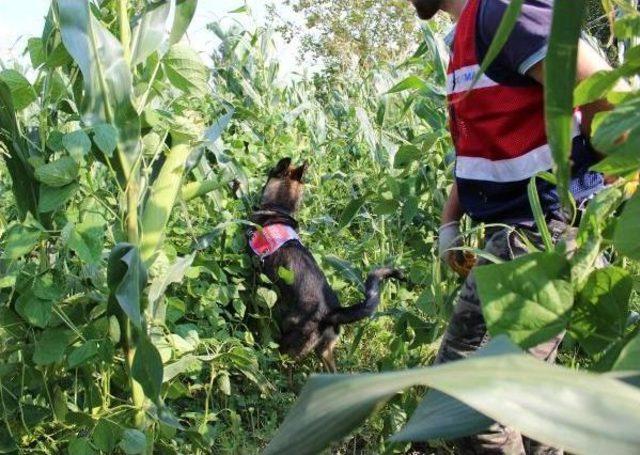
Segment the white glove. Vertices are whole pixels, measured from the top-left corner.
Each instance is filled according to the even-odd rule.
[[[476,262],[475,254],[465,251],[450,249],[464,246],[462,235],[460,231],[460,224],[457,220],[443,225],[439,229],[439,237],[438,246],[440,259],[444,261],[450,268],[463,278],[467,277]]]
[[[460,230],[460,225],[459,221],[452,221],[440,226],[439,230],[438,251],[439,258],[444,261],[448,262],[447,253],[452,253],[455,251],[449,251],[450,249],[462,246],[462,238]]]

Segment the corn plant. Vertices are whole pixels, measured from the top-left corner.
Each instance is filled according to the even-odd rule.
[[[159,307],[163,305],[162,281],[148,294],[149,273],[162,247],[165,227],[181,192],[188,159],[199,149],[206,124],[201,113],[209,90],[209,72],[194,51],[180,42],[195,12],[196,0],[141,2],[89,2],[85,0],[55,0],[49,12],[42,37],[29,40],[28,50],[37,78],[33,87],[19,72],[4,70],[0,79],[0,142],[12,183],[18,221],[9,226],[4,236],[3,285],[21,321],[18,325],[32,343],[15,348],[12,358],[23,362],[31,374],[43,374],[45,394],[56,419],[63,421],[67,411],[64,368],[80,370],[84,386],[75,390],[77,413],[86,413],[87,428],[103,433],[99,449],[106,450],[122,438],[109,437],[110,432],[123,430],[104,419],[113,399],[128,413],[127,394],[131,397],[132,426],[122,440],[126,453],[152,452],[155,422],[179,428],[160,398],[164,364],[156,345],[163,336]],[[184,199],[203,195],[209,182],[192,182]],[[112,374],[128,378],[128,386],[112,390]],[[9,424],[9,415],[5,413],[9,440],[15,441],[22,430]],[[185,259],[169,279],[179,280],[191,261]],[[4,309],[3,317],[13,317],[14,312]],[[111,368],[121,363],[120,348],[124,371]],[[106,261],[102,251],[112,245]],[[71,442],[80,446],[85,443],[80,439]]]

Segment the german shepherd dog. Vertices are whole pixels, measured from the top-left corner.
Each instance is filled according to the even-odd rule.
[[[291,158],[283,158],[269,173],[267,182],[262,192],[260,205],[253,213],[251,221],[262,228],[277,225],[276,229],[288,230],[296,238],[288,240],[273,252],[261,258],[261,269],[279,289],[279,299],[276,305],[276,317],[281,332],[279,342],[281,352],[288,354],[295,359],[299,359],[314,351],[328,371],[335,372],[336,368],[333,352],[342,325],[356,322],[371,316],[380,303],[379,288],[381,281],[388,278],[402,279],[402,272],[391,268],[380,268],[370,273],[365,284],[365,298],[361,303],[348,307],[341,307],[337,296],[329,285],[325,276],[309,250],[302,245],[297,237],[298,224],[293,216],[300,206],[303,193],[303,179],[307,166],[306,162],[299,167],[291,166]],[[250,244],[261,229],[252,227],[248,232]],[[282,267],[288,271],[289,279],[282,279]],[[253,254],[258,254],[252,245]]]

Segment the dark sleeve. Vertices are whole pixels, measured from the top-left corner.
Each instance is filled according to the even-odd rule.
[[[553,12],[553,0],[525,0],[520,15],[514,28],[498,58],[507,67],[523,75],[539,62],[545,58],[546,54]],[[479,39],[488,47],[491,43],[497,31],[504,13],[511,0],[483,0],[478,19],[478,27]]]

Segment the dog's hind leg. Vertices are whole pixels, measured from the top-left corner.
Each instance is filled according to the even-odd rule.
[[[322,362],[325,369],[330,373],[337,373],[337,370],[335,362],[334,351],[333,353],[337,340],[337,335],[332,330],[332,336],[329,337],[325,331],[322,342],[316,349],[316,353]]]

